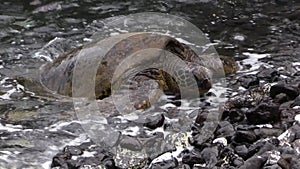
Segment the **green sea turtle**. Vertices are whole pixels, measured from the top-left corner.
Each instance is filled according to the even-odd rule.
[[[84,57],[86,62],[95,62],[89,58],[89,52],[96,56],[98,48],[103,48],[103,44],[108,45],[108,49],[104,54],[100,52],[98,57],[100,57],[96,75],[94,76],[95,80],[95,94],[97,99],[102,99],[108,97],[113,93],[112,88],[115,82],[113,78],[118,67],[124,60],[140,51],[151,49],[159,49],[155,55],[161,55],[166,51],[176,56],[185,63],[186,67],[174,66],[173,70],[174,72],[173,76],[169,73],[158,68],[148,68],[139,72],[135,72],[135,75],[130,78],[130,83],[135,89],[132,93],[132,103],[136,109],[144,109],[149,107],[151,102],[150,93],[155,89],[169,93],[177,94],[180,93],[180,86],[184,86],[189,89],[190,79],[186,77],[187,73],[192,74],[197,84],[197,88],[200,94],[207,92],[212,87],[213,65],[219,60],[213,59],[209,62],[205,61],[200,57],[188,46],[169,36],[155,33],[143,33],[130,33],[113,36],[102,41],[96,40],[89,44],[66,53],[59,57],[51,63],[47,64],[42,68],[41,79],[42,84],[51,90],[59,94],[70,96],[72,95],[72,79],[75,65],[79,57]],[[231,60],[223,59],[223,64],[226,64],[225,74],[236,72],[237,67],[235,62]],[[144,53],[142,57],[148,62],[156,62],[153,60],[147,60],[148,54]],[[174,75],[183,80],[175,80]],[[207,63],[214,63],[210,67]],[[84,54],[83,50],[87,51],[87,54]],[[81,86],[84,86],[84,82],[82,82]]]

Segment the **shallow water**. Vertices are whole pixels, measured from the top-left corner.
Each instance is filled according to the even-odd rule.
[[[80,126],[81,122],[76,120],[72,104],[67,100],[53,97],[40,92],[31,82],[37,80],[39,69],[41,65],[55,58],[64,52],[90,41],[92,35],[102,30],[105,25],[104,19],[109,17],[147,11],[169,13],[184,18],[198,27],[207,35],[219,54],[235,57],[239,61],[240,71],[236,74],[226,79],[230,86],[227,92],[221,92],[226,96],[234,94],[241,87],[233,84],[239,76],[246,74],[256,74],[261,65],[284,69],[291,64],[294,68],[289,69],[290,75],[299,72],[300,52],[300,27],[299,23],[300,5],[297,1],[257,1],[253,2],[243,1],[217,1],[213,0],[203,1],[190,0],[186,1],[177,0],[173,1],[106,1],[100,2],[92,0],[71,0],[67,2],[61,1],[12,1],[3,0],[0,5],[0,138],[0,168],[49,168],[53,156],[66,145],[78,145],[83,142],[87,142],[91,140]],[[187,112],[194,109],[192,101],[184,106]],[[216,103],[219,96],[206,98],[207,102]],[[220,90],[217,85],[211,92],[215,93],[227,89],[222,86]],[[193,119],[181,127],[188,131]],[[123,133],[137,132],[129,126]],[[267,56],[278,56],[273,59]],[[173,103],[166,104],[173,107]]]

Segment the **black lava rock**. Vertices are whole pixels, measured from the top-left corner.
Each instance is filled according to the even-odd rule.
[[[265,80],[269,82],[273,82],[278,80],[279,75],[278,71],[272,68],[259,67],[261,68],[259,69],[263,69],[257,74],[257,77],[261,80]]]
[[[219,129],[217,129],[216,134],[217,137],[231,137],[233,136],[235,131],[233,125],[231,124],[227,121],[221,121],[219,124]]]
[[[288,98],[286,94],[284,93],[279,93],[281,94],[277,94],[274,99],[275,104],[276,103],[279,103],[280,104],[288,101]]]
[[[53,157],[52,161],[51,168],[55,167],[68,168],[68,162],[71,158],[71,156],[69,154],[59,153],[54,157]]]
[[[283,158],[280,158],[277,163],[278,163],[279,166],[284,169],[290,169],[290,165],[288,161]]]
[[[190,152],[189,153],[184,155],[182,159],[182,163],[185,164],[187,164],[192,167],[195,164],[201,164],[205,163],[205,160],[199,155],[201,154]]]
[[[53,157],[51,167],[58,167],[64,169],[76,169],[81,167],[85,165],[95,166],[102,165],[109,169],[116,169],[115,163],[112,157],[111,153],[98,146],[90,146],[92,145],[89,141],[78,146],[67,146],[60,152]],[[92,152],[94,152],[93,156],[87,157],[86,156],[82,156],[83,152],[83,151]],[[76,157],[76,160],[72,158],[72,157]]]
[[[239,122],[244,120],[244,114],[241,110],[237,109],[232,109],[234,110],[230,110],[229,113],[229,118],[230,122],[234,122],[232,123],[236,122]]]
[[[280,115],[279,106],[275,104],[271,103],[272,104],[262,103],[261,104],[254,108],[254,109],[247,111],[246,115],[247,119],[250,124],[265,124],[272,123],[276,122],[280,120]]]
[[[240,145],[242,146],[236,146],[235,149],[236,154],[237,154],[244,159],[246,159],[248,152],[248,148],[244,145]]]
[[[199,112],[196,118],[195,123],[201,126],[203,125],[206,120],[209,113],[208,111],[202,111],[200,112]]]
[[[244,160],[243,159],[239,157],[240,158],[236,158],[233,160],[233,164],[235,167],[239,167],[243,165],[244,164]]]
[[[273,136],[278,137],[283,131],[281,129],[265,128],[261,128],[259,129],[255,129],[254,132],[257,137],[262,138],[272,137]]]
[[[137,138],[125,135],[123,135],[121,140],[120,141],[120,145],[123,149],[124,148],[134,151],[138,151],[142,149],[143,147],[139,140]]]
[[[248,152],[247,156],[248,158],[253,156],[255,154],[259,152],[261,148],[262,149],[265,145],[266,143],[266,141],[259,141],[257,142],[256,142],[249,147],[248,148]]]
[[[151,116],[146,118],[146,120],[144,124],[144,126],[149,127],[147,128],[154,129],[160,127],[164,124],[164,120],[165,118],[163,114],[156,114],[158,115]]]
[[[247,89],[253,86],[258,86],[259,84],[259,79],[254,75],[247,75],[240,77],[238,80],[238,81],[240,84],[242,86]]]
[[[80,147],[72,146],[66,146],[63,151],[68,154],[73,155],[81,155],[83,152],[81,148]]]
[[[245,161],[244,165],[243,165],[238,169],[261,169],[264,165],[267,160],[267,158],[265,157],[259,156],[255,156],[253,157],[252,157],[246,161]]]
[[[297,96],[294,101],[291,105],[291,107],[300,106],[300,96]]]
[[[254,132],[252,131],[237,131],[234,136],[233,139],[235,142],[240,143],[252,143],[257,140],[257,138]]]
[[[291,100],[295,99],[299,94],[299,89],[293,86],[292,86],[285,84],[275,84],[277,85],[273,85],[270,89],[270,96],[273,98],[275,98],[275,96],[281,93],[285,93]]]
[[[300,162],[299,157],[287,156],[283,156],[278,160],[278,164],[281,168],[286,169],[300,169]]]
[[[204,148],[202,152],[201,151],[200,155],[204,160],[208,168],[212,168],[216,165],[217,161],[218,153],[218,149],[215,145],[214,147],[210,147]]]

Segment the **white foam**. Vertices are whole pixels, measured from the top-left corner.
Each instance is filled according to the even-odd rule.
[[[152,164],[159,162],[165,161],[168,160],[172,160],[174,158],[178,159],[178,161],[180,161],[182,160],[178,158],[180,154],[184,149],[185,148],[176,148],[176,151],[170,152],[165,153],[154,159],[152,161],[150,164],[149,168],[151,168]]]
[[[299,124],[300,122],[300,114],[298,114],[294,117],[295,121],[297,121]]]
[[[276,138],[280,141],[280,145],[285,145],[285,144],[290,146],[289,142],[288,141],[288,137],[290,137],[291,133],[288,129],[287,131],[286,131]]]
[[[97,155],[97,152],[93,151],[94,152],[84,151],[82,155],[78,156],[72,156],[72,160],[76,160],[80,157],[94,157],[96,153]]]
[[[175,108],[176,106],[174,104],[168,103],[162,106],[160,106],[161,109],[166,110],[169,108]]]
[[[41,166],[43,169],[50,169],[51,167],[51,165],[52,161],[49,161],[42,163]]]
[[[244,72],[250,74],[254,74],[258,73],[255,71],[263,64],[264,66],[268,66],[267,65],[266,63],[259,62],[259,59],[264,58],[270,55],[268,54],[261,54],[245,52],[243,53],[242,54],[249,57],[250,58],[245,59],[242,61],[243,63],[251,65],[252,67],[249,69],[241,71],[239,72]],[[254,71],[256,72],[253,72]]]
[[[223,137],[219,138],[215,138],[217,139],[213,140],[213,143],[220,143],[225,146],[227,146],[227,139]]]
[[[61,130],[61,128],[69,125],[73,123],[81,123],[78,121],[73,121],[69,122],[60,122],[50,125],[52,126],[46,127],[43,129],[48,130],[51,132],[56,132],[60,130]]]
[[[262,128],[272,128],[274,127],[270,124],[263,124],[261,125],[256,125],[257,127]]]
[[[273,165],[276,164],[277,164],[277,163],[281,157],[280,154],[280,152],[278,151],[269,151],[267,152],[269,155],[269,157],[266,163],[269,164]]]
[[[6,100],[10,100],[12,98],[10,97],[14,92],[18,91],[14,88],[11,89],[4,94],[2,95],[0,95],[0,99]]]
[[[123,133],[121,134],[133,136],[137,136],[139,133],[140,128],[137,126],[133,126],[135,127],[129,127],[125,130],[120,132]]]
[[[235,40],[242,41],[246,40],[245,39],[245,37],[241,35],[237,35],[236,36],[235,35],[233,39]]]
[[[4,131],[2,130],[10,132],[21,131],[22,130],[22,126],[20,125],[16,125],[6,124],[4,127],[0,122],[0,132],[1,130]]]
[[[85,150],[81,156],[84,157],[94,157],[95,153],[96,154],[98,153],[95,151],[92,152],[86,151]]]
[[[300,62],[293,62],[292,65],[295,66],[300,66]]]
[[[123,30],[120,28],[116,28],[114,29],[122,33],[128,33],[128,31],[127,30]]]
[[[300,106],[295,106],[293,107],[291,108],[293,109],[300,109]]]
[[[0,85],[3,85],[6,81],[7,80],[10,78],[6,77],[4,78],[0,81]]]
[[[94,39],[88,38],[83,38],[83,41],[88,42],[90,42]]]
[[[109,34],[111,35],[109,36],[115,36],[121,34],[117,32],[113,32]]]

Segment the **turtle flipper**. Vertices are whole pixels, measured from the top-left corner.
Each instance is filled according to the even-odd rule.
[[[136,75],[128,80],[124,81],[123,79],[123,83],[118,86],[112,86],[112,97],[113,95],[115,105],[119,111],[126,112],[130,112],[136,110],[144,110],[149,108],[155,104],[163,94],[162,85],[160,82],[159,77],[159,72],[157,69],[157,77],[152,77],[156,74],[152,72],[155,70],[151,70],[151,76],[147,76],[145,75],[146,71],[145,72],[136,74]]]

